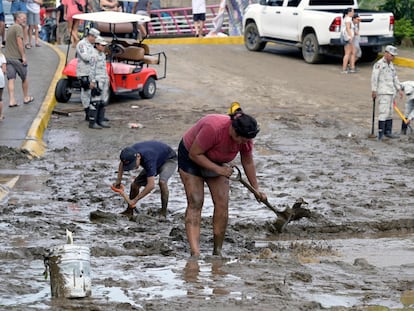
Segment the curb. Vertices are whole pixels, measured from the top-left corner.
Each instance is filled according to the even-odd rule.
[[[145,44],[168,44],[172,45],[177,44],[187,44],[185,45],[194,44],[244,44],[244,36],[229,36],[227,37],[206,37],[198,38],[192,37],[174,38],[150,39],[145,39]]]
[[[59,63],[44,100],[41,106],[37,115],[32,123],[22,144],[20,148],[25,151],[29,154],[31,158],[39,158],[45,153],[47,145],[43,140],[43,136],[44,132],[47,127],[51,114],[57,102],[54,95],[54,91],[57,83],[61,76],[61,72],[63,71],[65,63],[65,55],[56,47],[46,42],[42,43],[52,48],[56,52],[59,57]]]

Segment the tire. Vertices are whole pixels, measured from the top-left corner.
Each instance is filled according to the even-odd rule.
[[[314,33],[308,33],[304,38],[302,44],[302,55],[305,62],[312,64],[318,63],[322,60],[322,56],[319,52],[319,44],[317,39]]]
[[[55,97],[58,102],[62,103],[66,103],[70,100],[71,96],[71,93],[69,85],[69,80],[67,79],[60,79],[57,84],[55,90]]]
[[[149,77],[145,83],[142,91],[139,92],[140,97],[146,99],[152,99],[156,92],[156,83],[154,78],[153,77]]]
[[[262,51],[265,47],[267,42],[261,40],[257,27],[255,23],[251,23],[246,26],[244,33],[244,40],[246,48],[250,51]]]

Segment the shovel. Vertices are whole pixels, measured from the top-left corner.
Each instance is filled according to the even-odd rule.
[[[375,108],[376,102],[374,97],[373,99],[373,104],[372,117],[371,128],[371,132],[368,137],[371,138],[376,138],[376,135],[374,134],[375,122]]]
[[[270,204],[267,199],[261,200],[260,198],[260,202],[264,204],[270,209],[277,215],[277,219],[274,225],[278,232],[282,232],[285,227],[291,220],[296,218],[295,215],[295,210],[302,204],[307,204],[302,198],[297,200],[294,205],[292,209],[288,208],[287,207],[284,211],[280,211]],[[230,177],[230,180],[237,181],[241,182],[248,190],[254,194],[257,199],[260,195],[247,181],[242,178],[240,169],[236,166],[231,166],[237,170],[237,177]]]
[[[408,120],[406,119],[404,115],[400,110],[397,105],[395,100],[394,99],[393,106],[394,109],[402,120],[407,126],[410,130],[410,133],[413,133],[413,129],[410,124]]]
[[[131,208],[135,208],[136,204],[133,204],[126,193],[124,191],[124,184],[123,186],[121,183],[120,188],[116,188],[115,186],[111,185],[111,189],[115,192],[119,193],[121,195]]]

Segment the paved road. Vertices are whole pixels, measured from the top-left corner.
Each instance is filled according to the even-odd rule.
[[[34,102],[28,105],[23,105],[23,97],[21,91],[21,82],[17,78],[16,87],[16,97],[21,106],[14,108],[8,108],[9,101],[7,89],[5,89],[3,99],[5,120],[0,123],[0,146],[6,146],[14,148],[21,148],[29,152],[32,156],[39,157],[43,155],[46,145],[43,141],[43,135],[56,102],[54,95],[55,85],[59,78],[64,65],[65,58],[64,47],[59,47],[43,43],[42,47],[26,50],[29,64],[29,94],[35,98]],[[411,51],[401,51],[401,57],[395,59],[395,63],[404,66],[414,67],[414,62]],[[204,43],[209,44],[209,40],[202,40],[198,39],[197,44]],[[176,38],[173,44],[179,44]],[[222,39],[222,43],[229,43]],[[217,40],[212,43],[218,44]],[[150,39],[148,43],[151,44]]]

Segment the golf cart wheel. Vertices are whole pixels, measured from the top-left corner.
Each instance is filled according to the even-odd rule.
[[[71,93],[69,87],[69,80],[67,79],[60,79],[57,84],[55,90],[55,96],[57,101],[62,103],[66,103],[70,100],[71,96]]]
[[[142,91],[139,92],[139,94],[142,98],[146,99],[150,99],[155,95],[156,89],[156,83],[154,78],[153,77],[149,77],[145,83]]]

